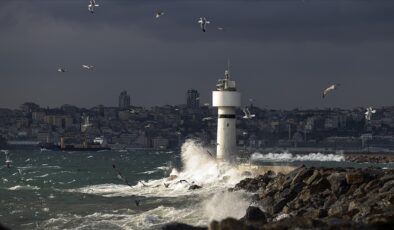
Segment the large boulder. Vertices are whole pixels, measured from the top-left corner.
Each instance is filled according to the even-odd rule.
[[[198,227],[185,224],[181,223],[171,223],[162,227],[162,230],[206,230],[209,228],[205,227]]]
[[[379,189],[379,192],[382,193],[386,192],[390,190],[394,187],[394,180],[389,180],[391,181],[386,181],[388,182],[384,183],[383,187]]]
[[[303,181],[299,182],[293,186],[289,188],[286,188],[282,191],[276,194],[274,202],[271,210],[273,214],[280,212],[283,208],[288,203],[297,197],[297,195],[301,192],[304,185]]]
[[[260,208],[252,206],[249,206],[244,217],[240,219],[242,220],[240,221],[245,221],[243,222],[247,225],[255,226],[257,228],[267,223],[267,219],[265,214],[264,212],[260,210]]]
[[[319,171],[318,170],[314,170],[312,175],[308,178],[306,178],[304,182],[305,182],[305,184],[309,185],[315,181],[317,179],[321,177],[321,175]]]
[[[345,174],[347,184],[351,185],[355,184],[359,184],[363,182],[364,180],[364,174],[360,171],[353,171],[355,172],[350,172],[346,173],[346,176]]]
[[[334,194],[339,195],[346,193],[349,187],[346,181],[346,178],[344,174],[342,173],[335,172],[328,176],[327,179],[329,182],[331,186],[331,190]]]
[[[219,222],[215,221],[211,222],[208,229],[211,230],[255,230],[255,229],[257,230],[257,228],[250,226],[244,223],[243,221],[237,220],[233,218],[227,218]]]
[[[295,217],[287,218],[274,222],[269,223],[265,225],[260,229],[269,230],[276,230],[297,229],[318,229],[323,227],[324,226],[323,222],[301,216],[299,217]]]
[[[325,217],[328,215],[327,210],[322,208],[317,208],[319,209],[314,209],[306,212],[303,216],[309,218],[313,219],[317,219]]]
[[[338,217],[338,218],[343,217],[346,212],[347,212],[348,208],[348,206],[346,202],[345,203],[343,199],[337,201],[333,204],[331,206],[328,210],[328,214],[329,216]]]
[[[314,172],[314,170],[310,168],[308,168],[302,167],[298,172],[293,178],[291,182],[291,186],[295,186],[293,185],[297,184],[305,179],[310,177]]]
[[[314,194],[322,192],[327,189],[331,187],[331,185],[329,181],[325,178],[321,178],[317,180],[310,185],[309,188],[312,194]]]
[[[235,185],[234,190],[238,190],[242,189],[251,192],[256,192],[257,190],[264,189],[269,182],[274,178],[274,175],[272,171],[269,171],[263,175],[260,175],[254,178],[247,178],[241,181]]]

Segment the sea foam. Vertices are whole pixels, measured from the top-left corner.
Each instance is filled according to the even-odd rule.
[[[250,159],[252,161],[256,161],[277,162],[284,162],[305,161],[333,161],[337,162],[346,160],[343,154],[329,154],[315,153],[311,153],[303,155],[302,154],[282,153],[269,153],[265,154],[257,153],[253,153]]]

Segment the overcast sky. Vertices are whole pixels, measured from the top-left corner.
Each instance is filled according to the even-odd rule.
[[[118,95],[124,89],[131,95],[133,105],[147,106],[185,103],[186,89],[195,88],[201,93],[201,102],[210,102],[217,79],[222,77],[227,65],[227,57],[231,57],[231,71],[244,102],[253,97],[257,105],[283,109],[339,107],[348,108],[371,105],[375,106],[394,105],[394,0],[343,0],[272,0],[268,1],[246,0],[159,0],[96,0],[100,5],[93,15],[87,10],[88,0],[0,0],[0,107],[16,108],[24,102],[31,101],[43,106],[55,107],[66,103],[84,107],[92,107],[99,104],[110,106],[117,105]],[[341,83],[340,89],[323,100],[320,92],[332,83]],[[202,15],[211,21],[205,34],[200,30],[197,21]],[[81,64],[95,65],[95,71],[83,71]],[[153,16],[158,9],[165,11],[165,15],[157,20]],[[61,65],[69,71],[65,73],[56,72]],[[216,30],[218,26],[224,27],[225,31]]]

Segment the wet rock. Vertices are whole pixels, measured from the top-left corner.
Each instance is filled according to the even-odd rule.
[[[350,172],[346,173],[346,180],[347,184],[351,185],[355,184],[359,184],[363,182],[364,181],[364,177],[363,173],[359,171],[354,171],[356,172]]]
[[[280,212],[287,203],[291,201],[301,192],[304,185],[303,181],[299,182],[295,185],[289,188],[286,188],[282,191],[278,193],[277,194],[275,197],[274,203],[271,210],[273,212],[271,213],[276,213]]]
[[[305,179],[310,177],[314,172],[314,170],[309,168],[302,168],[302,170],[301,170],[296,174],[292,180],[291,185],[293,185],[297,184]]]
[[[332,204],[334,204],[337,200],[337,198],[333,195],[330,196],[324,201],[323,208],[326,209],[330,208]]]
[[[318,208],[318,209],[311,210],[305,213],[304,215],[305,217],[314,219],[326,217],[328,214],[327,210],[322,208]]]
[[[387,181],[394,180],[394,174],[387,174],[383,176],[378,180],[381,181],[383,184],[386,183]]]
[[[359,207],[359,212],[358,212],[353,216],[352,220],[356,222],[362,222],[360,223],[364,222],[365,217],[369,214],[371,213],[371,207],[369,206],[365,206],[363,205]]]
[[[203,187],[195,184],[194,184],[190,186],[189,186],[188,190],[193,190],[200,189]]]
[[[295,217],[291,218],[286,218],[279,221],[266,224],[264,226],[262,229],[269,230],[276,230],[295,229],[314,229],[318,227],[322,227],[323,226],[323,222],[317,220],[313,220],[309,218],[303,217]]]
[[[375,180],[377,179],[373,180],[370,181],[366,184],[364,189],[367,191],[370,191],[376,188],[381,187],[382,183],[380,180]]]
[[[237,220],[233,218],[227,218],[219,222],[215,221],[211,222],[208,229],[211,230],[253,230],[258,229],[251,226],[245,224],[243,221]]]
[[[269,182],[273,179],[273,175],[271,171],[268,171],[266,174],[257,176],[258,177],[252,178],[247,178],[241,181],[235,185],[234,190],[238,190],[242,189],[251,192],[255,192],[260,189],[264,189]]]
[[[205,227],[197,227],[181,223],[172,223],[168,224],[163,227],[162,226],[162,230],[206,230],[209,228]]]
[[[314,170],[312,175],[308,178],[305,180],[305,182],[308,186],[309,185],[315,180],[320,177],[321,177],[321,175],[319,171],[318,170]]]
[[[275,201],[275,202],[272,207],[272,211],[271,211],[273,214],[278,213],[281,211],[282,211],[283,207],[287,204],[288,200],[286,198],[282,198],[282,199]]]
[[[388,181],[384,184],[382,188],[380,189],[379,190],[380,193],[386,192],[390,190],[394,187],[394,180],[389,180],[391,181]]]
[[[248,225],[256,226],[260,226],[268,222],[265,214],[264,212],[260,210],[260,208],[252,206],[249,206],[244,217],[241,220],[245,222]]]
[[[332,192],[339,195],[345,193],[348,189],[345,175],[341,173],[336,172],[327,177],[327,179],[329,182],[330,183]],[[347,189],[339,189],[341,188],[345,188]],[[345,191],[343,190],[347,190]]]
[[[340,200],[338,200],[338,201],[331,205],[331,206],[328,210],[328,215],[331,216],[338,217],[342,217],[344,214],[348,209],[348,208],[347,204]]]
[[[331,187],[331,185],[329,181],[325,178],[320,178],[311,184],[309,188],[312,194],[313,194],[317,193],[322,192],[327,189]]]
[[[376,229],[392,229],[394,225],[394,209],[393,211],[392,209],[385,212],[384,213],[374,214],[364,219],[364,222],[370,225]]]
[[[271,213],[272,215],[273,211],[272,213],[272,207],[274,203],[274,198],[270,196],[268,196],[264,198],[260,201],[263,206],[264,207],[268,210],[267,211]]]

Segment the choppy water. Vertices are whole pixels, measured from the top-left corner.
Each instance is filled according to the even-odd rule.
[[[197,225],[203,225],[214,219],[221,219],[229,216],[239,218],[243,216],[246,208],[251,204],[250,194],[243,192],[227,192],[227,188],[231,187],[243,178],[235,169],[225,165],[218,166],[204,148],[189,140],[183,146],[181,152],[130,150],[126,152],[108,151],[91,153],[87,152],[22,151],[14,150],[10,152],[10,158],[13,162],[10,169],[4,166],[0,166],[0,222],[12,229],[158,229],[165,223],[176,221]],[[255,154],[252,160],[266,162],[271,158],[278,160],[278,155],[261,155]],[[114,163],[131,187],[117,177],[117,173],[112,167]],[[319,164],[319,157],[315,158],[311,161],[305,157],[296,161]],[[193,182],[204,187],[202,189],[190,191],[189,186]],[[320,157],[332,165],[342,163],[340,159],[328,159]],[[282,156],[281,162],[288,162],[294,156]],[[168,180],[169,175],[177,176],[176,180]],[[135,200],[140,201],[140,206],[136,205]],[[1,154],[0,158],[3,163],[5,159]],[[383,167],[393,167],[393,165],[386,165]],[[183,179],[189,182],[178,182]]]

